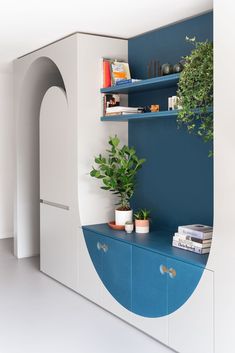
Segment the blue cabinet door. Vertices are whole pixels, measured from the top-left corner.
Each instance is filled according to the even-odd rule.
[[[166,268],[167,264],[167,259],[165,256],[133,246],[132,255],[132,311],[139,315],[147,317],[160,317],[167,314],[167,274],[163,272],[162,268]]]
[[[95,269],[106,288],[119,303],[129,310],[131,310],[131,262],[132,246],[119,241],[110,239],[111,238],[83,229],[87,248]]]
[[[102,267],[103,269],[102,262],[102,258],[103,254],[100,248],[99,244],[102,244],[103,242],[103,237],[93,232],[87,230],[83,230],[86,244],[89,254],[97,273],[98,273],[99,277],[102,278]]]
[[[167,263],[168,273],[167,278],[168,276],[168,314],[172,313],[182,306],[189,298],[192,294],[196,288],[199,282],[204,270],[203,268],[185,263],[185,262],[172,259],[168,258]]]
[[[103,282],[108,290],[119,303],[129,310],[131,310],[131,262],[132,246],[119,241],[113,240],[107,237],[104,237],[103,266]]]

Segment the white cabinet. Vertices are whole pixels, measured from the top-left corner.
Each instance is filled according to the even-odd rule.
[[[40,246],[41,250],[40,263],[40,267],[41,271],[67,286],[76,290],[77,289],[78,273],[77,239],[74,235],[72,213],[63,209],[45,204],[41,204],[40,207],[41,229]]]
[[[46,93],[42,102],[40,117],[40,197],[41,201],[40,208],[40,270],[64,284],[74,289],[77,289],[78,275],[78,243],[76,226],[73,215],[72,198],[72,179],[73,173],[71,157],[73,148],[71,135],[72,125],[69,113],[65,91],[58,87],[51,87]]]
[[[168,319],[169,325],[169,346],[181,353],[214,353],[214,343],[213,339],[214,329],[214,295],[213,291],[214,285],[214,273],[209,270],[204,270],[202,277],[197,287],[192,295],[185,304],[172,314],[170,314]]]
[[[71,118],[68,112],[68,105],[65,92],[62,88],[56,87],[51,87],[46,93],[41,104],[40,119],[40,199],[69,207],[71,204],[72,195],[71,184],[72,173],[71,162],[72,147],[71,144],[71,127],[72,129]]]

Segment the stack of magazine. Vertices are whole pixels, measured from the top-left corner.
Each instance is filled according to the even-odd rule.
[[[210,252],[211,245],[213,232],[213,227],[200,224],[195,224],[193,225],[179,226],[178,231],[173,237],[172,245],[179,248],[183,249],[200,254],[206,254]]]
[[[112,115],[119,115],[136,114],[141,113],[143,112],[143,108],[139,107],[131,107],[119,106],[115,106],[113,107],[108,107],[107,106],[105,115],[107,116]]]

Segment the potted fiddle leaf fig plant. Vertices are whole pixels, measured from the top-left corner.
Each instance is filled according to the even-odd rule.
[[[135,229],[136,233],[140,233],[144,234],[145,233],[149,233],[150,214],[150,211],[146,209],[141,209],[134,213],[135,223]]]
[[[133,216],[133,212],[130,207],[130,200],[134,192],[136,181],[136,175],[138,171],[142,166],[146,159],[139,159],[134,148],[129,147],[125,145],[121,146],[119,138],[115,135],[114,137],[110,137],[108,142],[110,146],[110,149],[106,150],[107,156],[100,154],[94,159],[97,166],[92,168],[90,175],[101,180],[102,184],[101,189],[109,191],[118,196],[119,200],[117,204],[119,206],[115,211],[115,221],[116,225],[124,226],[127,221],[132,221]]]

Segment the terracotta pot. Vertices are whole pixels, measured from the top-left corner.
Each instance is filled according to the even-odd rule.
[[[149,233],[149,220],[135,220],[135,229],[136,233],[140,233],[142,234]]]

